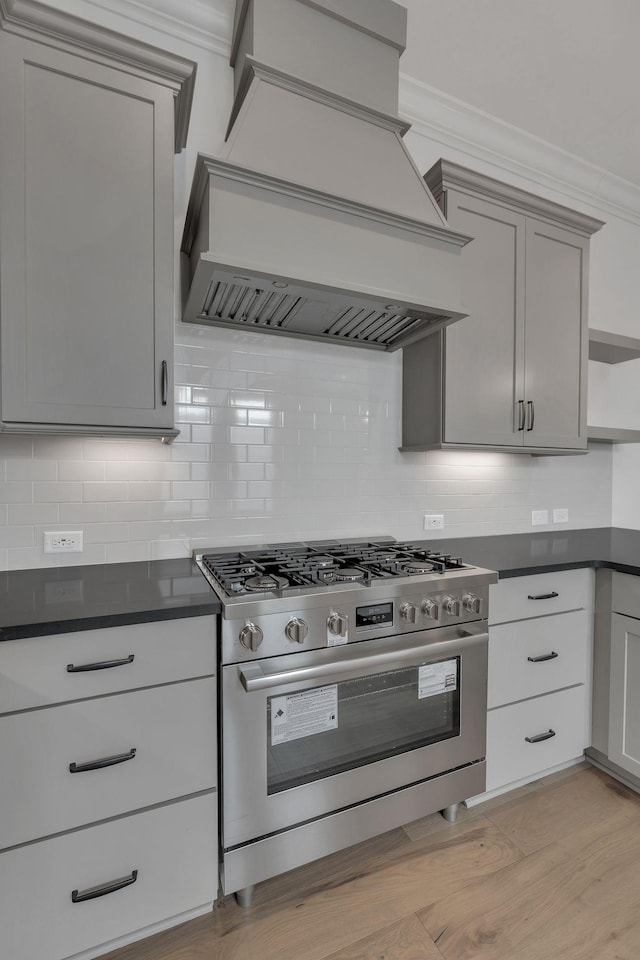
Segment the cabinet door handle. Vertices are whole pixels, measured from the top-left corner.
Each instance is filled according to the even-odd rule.
[[[136,882],[139,870],[135,869],[129,876],[118,879],[106,884],[93,887],[83,891],[77,889],[72,891],[71,898],[73,903],[79,903],[98,898],[114,892],[132,884]]]
[[[529,662],[534,663],[543,662],[555,659],[559,656],[557,652],[552,651],[548,654],[534,657],[528,656],[527,659]]]
[[[167,405],[168,391],[168,370],[167,361],[163,359],[161,366],[161,401],[162,405]]]
[[[556,732],[550,728],[548,731],[531,737],[527,736],[525,737],[525,741],[529,743],[536,743],[544,741],[549,739],[555,736]]]
[[[125,658],[116,660],[98,662],[80,665],[68,664],[66,668],[68,672],[74,673],[79,672],[86,672],[111,668],[129,664],[135,660],[133,654]]]
[[[80,773],[103,768],[122,763],[132,759],[136,756],[136,748],[133,748],[126,753],[107,757],[81,763],[72,762],[69,766],[69,773]]]
[[[558,597],[560,593],[554,591],[545,594],[533,595],[528,595],[528,600],[543,600],[552,599]]]
[[[518,432],[523,431],[525,426],[525,406],[523,400],[518,400]]]
[[[527,401],[527,431],[532,431],[534,427],[535,416],[534,405],[533,401]]]

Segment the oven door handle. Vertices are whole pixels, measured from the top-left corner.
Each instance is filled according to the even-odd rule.
[[[397,648],[382,652],[351,659],[301,667],[283,671],[264,672],[260,664],[255,664],[239,668],[239,676],[242,685],[247,692],[255,691],[317,679],[329,678],[340,679],[346,674],[356,674],[364,668],[369,672],[374,667],[394,667],[412,663],[446,654],[446,647],[458,640],[468,640],[473,637],[474,642],[488,642],[488,635],[485,624],[472,624],[445,628],[436,632],[442,637],[441,644],[435,639],[429,644],[404,648]],[[435,650],[437,645],[441,645],[442,650]],[[451,657],[458,654],[451,650]]]

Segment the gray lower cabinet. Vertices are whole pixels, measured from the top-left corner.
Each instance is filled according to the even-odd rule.
[[[11,25],[0,23],[0,224],[1,428],[15,432],[78,432],[134,434],[170,434],[173,429],[173,198],[174,102],[194,65],[146,48],[138,55],[135,44],[86,24],[81,38],[79,22],[56,14],[60,31],[77,31],[72,41],[49,36],[43,43],[9,32]],[[162,78],[154,72],[163,62],[172,78]]]
[[[424,177],[436,196],[451,227],[475,238],[462,250],[463,304],[470,315],[440,333],[409,346],[403,350],[403,450],[454,447],[556,453],[586,450],[586,383],[588,340],[587,310],[589,238],[603,223],[442,160]]]
[[[594,652],[593,714],[591,746],[586,752],[592,762],[640,792],[640,700],[637,695],[640,684],[640,577],[604,569],[597,570]]]
[[[640,686],[640,620],[614,613],[612,617],[611,632],[611,647],[608,756],[611,761],[640,779],[640,698],[637,693]]]

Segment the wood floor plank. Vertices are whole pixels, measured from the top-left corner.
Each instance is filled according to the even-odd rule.
[[[621,868],[617,864],[607,876],[593,876],[590,883],[561,910],[514,949],[500,955],[500,960],[540,960],[545,957],[560,957],[564,960],[602,960],[607,957],[611,960],[637,960],[640,943],[640,931],[637,924],[638,910],[640,906],[640,860],[636,849],[626,865]]]
[[[235,928],[221,938],[217,960],[320,960],[412,914],[444,893],[450,894],[476,879],[486,876],[521,857],[519,851],[489,822],[472,822],[449,834],[437,836],[409,846],[403,856],[393,853],[381,859],[378,869],[335,887],[329,887],[273,913],[255,907],[250,921]]]
[[[574,898],[573,889],[580,873],[585,873],[584,865],[567,857],[565,851],[553,846],[549,846],[485,879],[481,886],[476,884],[463,889],[453,898],[443,898],[418,913],[418,917],[446,960],[469,960],[476,957],[508,956],[510,949],[547,918],[565,897]]]
[[[359,941],[347,948],[331,955],[327,960],[442,960],[442,955],[426,932],[423,926],[414,915],[412,915]]]
[[[242,911],[230,896],[217,903],[213,914],[113,953],[103,960],[552,960],[640,960],[640,797],[592,767],[552,780],[508,800],[475,807],[472,816],[454,825],[428,818],[408,833],[402,830],[260,885],[254,908]]]
[[[574,777],[562,780],[542,790],[537,790],[518,800],[487,812],[486,817],[507,835],[523,853],[529,854],[552,842],[558,842],[579,829],[595,826],[615,808],[628,809],[637,806],[640,802],[637,796],[599,771],[592,768],[581,772]]]

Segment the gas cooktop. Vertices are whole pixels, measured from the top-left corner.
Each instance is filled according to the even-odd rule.
[[[280,596],[302,590],[306,591],[346,584],[366,586],[383,580],[430,575],[470,569],[460,558],[429,549],[424,545],[397,541],[385,537],[374,540],[358,541],[323,541],[257,546],[238,551],[230,548],[208,553],[196,553],[196,560],[207,578],[222,599],[269,594]]]

